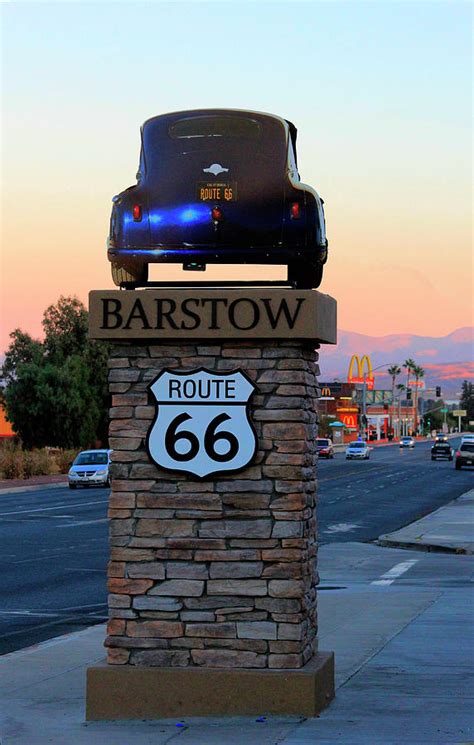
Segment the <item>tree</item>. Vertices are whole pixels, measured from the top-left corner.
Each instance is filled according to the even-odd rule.
[[[2,374],[6,386],[15,379],[17,369],[24,364],[35,363],[39,363],[43,356],[44,351],[41,342],[35,340],[28,334],[18,329],[16,329],[9,334],[11,342],[6,354],[2,370]]]
[[[390,424],[390,428],[393,433],[393,417],[394,413],[393,411],[394,407],[395,393],[395,382],[397,377],[401,372],[401,368],[397,365],[393,365],[388,368],[388,373],[391,377],[392,381],[392,394],[391,405]]]
[[[417,433],[418,425],[418,383],[421,378],[425,376],[425,369],[418,365],[415,365],[412,370],[415,376],[415,387],[414,410],[414,426],[415,434]]]
[[[44,332],[44,349],[49,358],[59,363],[65,360],[71,355],[82,354],[87,346],[88,316],[87,310],[77,297],[67,297],[61,296],[56,305],[49,306],[44,313],[42,324]]]
[[[106,443],[109,399],[107,384],[107,369],[108,347],[105,343],[88,341],[87,336],[87,311],[79,299],[61,297],[56,305],[52,305],[45,311],[43,322],[45,333],[44,342],[36,341],[18,329],[11,334],[12,341],[7,352],[3,369],[6,385],[3,396],[8,418],[27,448],[48,446],[73,447],[83,447],[94,446],[96,439]]]
[[[464,380],[462,386],[460,402],[460,409],[466,410],[466,413],[468,421],[474,419],[474,387],[473,383]]]

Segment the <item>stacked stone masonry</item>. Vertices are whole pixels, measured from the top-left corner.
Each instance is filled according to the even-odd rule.
[[[312,347],[299,342],[262,342],[245,344],[228,342],[219,344],[114,346],[111,352],[109,382],[112,398],[110,440],[113,456],[110,508],[109,618],[107,642],[109,664],[259,668],[301,668],[315,654],[317,641],[316,583],[316,441],[317,354]],[[249,407],[258,438],[258,451],[252,463],[242,472],[200,481],[187,475],[168,473],[151,463],[145,449],[145,438],[156,410],[147,388],[163,368],[190,370],[200,367],[218,371],[243,369],[258,385]]]

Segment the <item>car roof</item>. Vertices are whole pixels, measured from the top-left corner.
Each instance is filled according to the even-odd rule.
[[[250,115],[279,121],[283,124],[288,126],[289,130],[294,130],[295,140],[297,131],[294,124],[290,121],[277,115],[265,112],[250,110],[227,108],[211,108],[207,109],[198,109],[169,112],[149,118],[143,123],[142,128],[152,123],[166,118],[171,119],[195,116],[203,116],[232,114],[236,114],[246,116]]]
[[[89,453],[108,453],[112,451],[108,449],[89,449],[91,450],[86,450],[80,451],[79,455],[80,454]]]

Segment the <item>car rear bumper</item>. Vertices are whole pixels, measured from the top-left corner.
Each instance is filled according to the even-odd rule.
[[[133,247],[121,248],[109,243],[107,254],[109,261],[124,265],[131,262],[135,264],[164,263],[177,263],[232,264],[236,263],[257,264],[287,264],[292,261],[299,260],[315,263],[324,264],[327,258],[327,248],[323,246],[313,246],[309,248],[302,246],[228,246],[224,245],[208,246],[152,247]]]

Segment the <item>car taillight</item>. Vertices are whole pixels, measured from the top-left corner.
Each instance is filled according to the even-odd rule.
[[[134,221],[141,221],[142,217],[142,210],[141,206],[137,204],[133,206],[133,217]]]
[[[461,452],[459,451],[460,450],[456,451],[456,457],[460,457],[461,456]]]
[[[293,202],[290,206],[290,215],[292,219],[300,219],[301,215],[301,206],[299,202]]]
[[[212,220],[215,222],[220,222],[223,218],[223,213],[220,207],[216,206],[212,208],[211,213]]]

